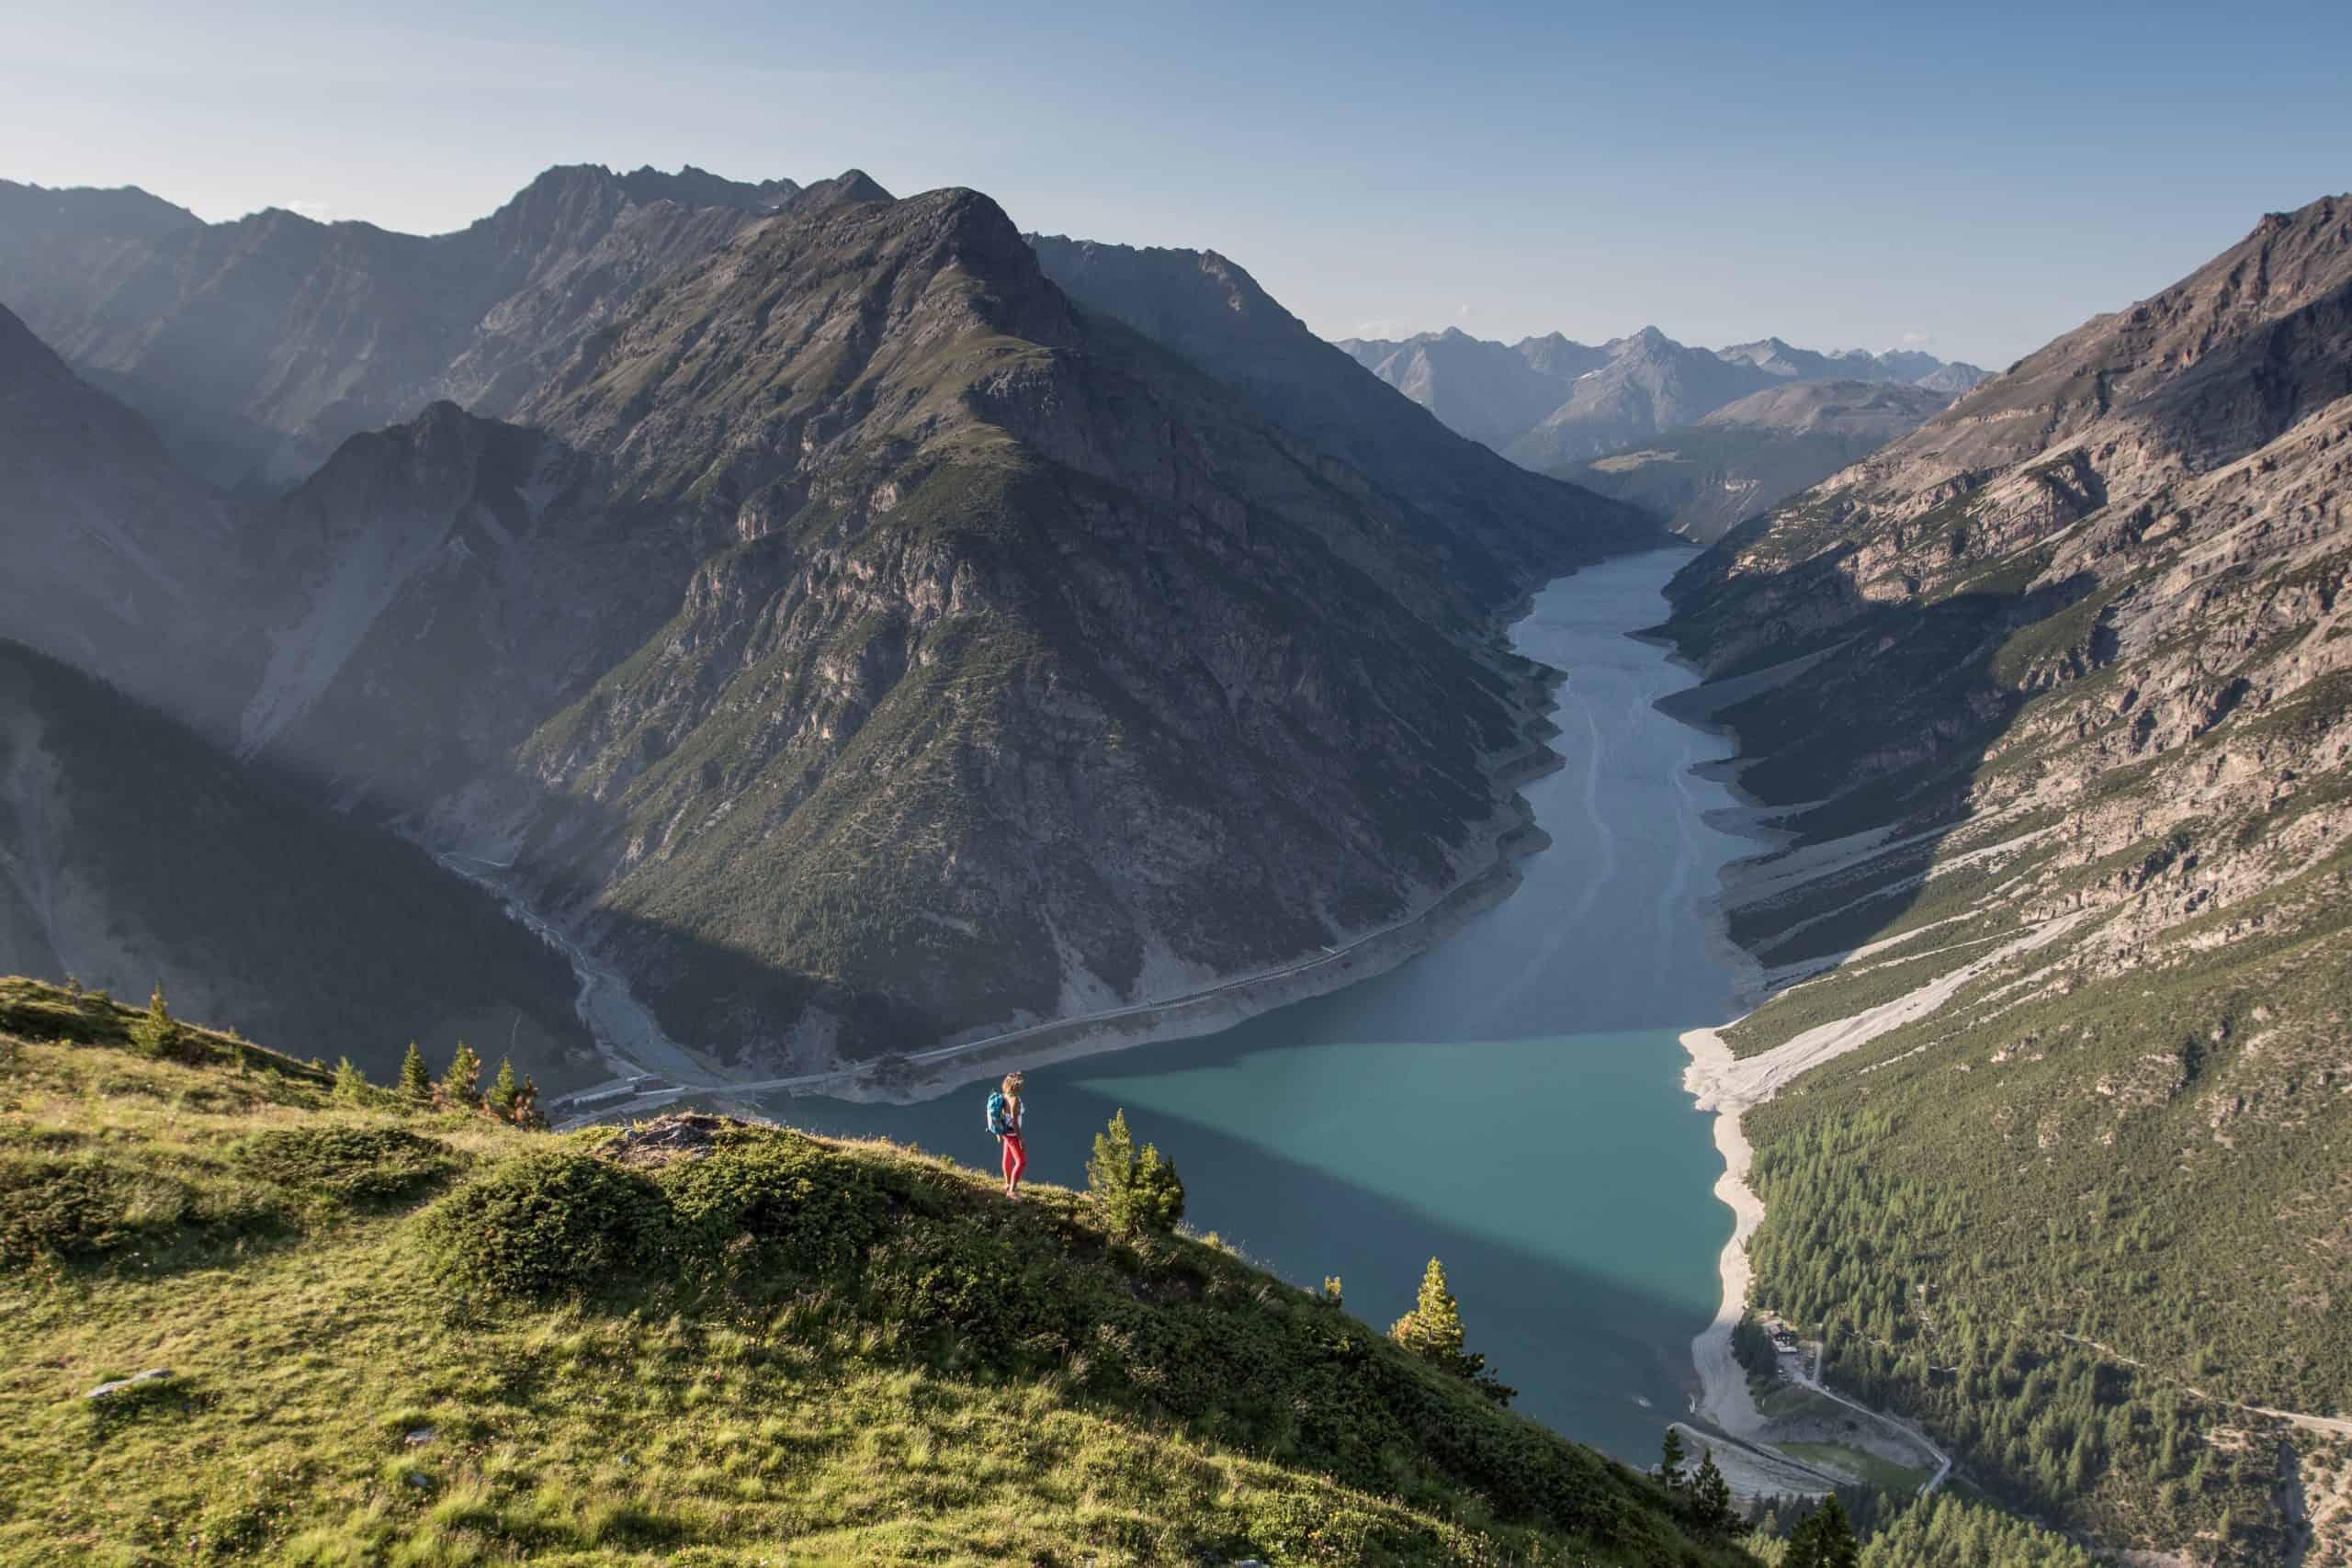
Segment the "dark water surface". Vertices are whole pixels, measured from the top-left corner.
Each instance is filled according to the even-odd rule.
[[[1681,1089],[1680,1029],[1723,1021],[1733,999],[1700,905],[1724,863],[1755,847],[1707,827],[1701,814],[1733,803],[1727,790],[1688,775],[1730,746],[1654,711],[1653,700],[1692,682],[1657,649],[1624,635],[1664,618],[1663,583],[1689,552],[1664,551],[1612,562],[1550,584],[1512,634],[1522,652],[1569,671],[1555,716],[1566,766],[1525,792],[1555,844],[1525,863],[1523,886],[1434,951],[1345,991],[1277,1010],[1225,1032],[1042,1068],[1029,1074],[1031,1177],[1080,1186],[1091,1135],[1122,1106],[1137,1133],[1174,1157],[1189,1190],[1189,1218],[1298,1284],[1340,1275],[1350,1310],[1380,1327],[1408,1308],[1426,1259],[1442,1257],[1460,1299],[1471,1343],[1521,1394],[1516,1408],[1630,1461],[1654,1463],[1662,1425],[1684,1413],[1691,1337],[1713,1317],[1730,1215],[1710,1191],[1722,1168],[1709,1125]],[[779,1118],[825,1132],[883,1134],[992,1168],[996,1147],[982,1127],[985,1084],[919,1106],[867,1106],[806,1098],[770,1102]]]

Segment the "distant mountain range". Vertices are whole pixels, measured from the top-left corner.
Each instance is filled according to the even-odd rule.
[[[1913,430],[1950,403],[1949,395],[1920,386],[1890,381],[1807,380],[1784,383],[1728,403],[1692,424],[1636,441],[1624,450],[1557,468],[1558,476],[1633,503],[1658,515],[1677,533],[1704,544]]]
[[[1456,430],[1539,471],[1608,455],[1665,431],[1690,426],[1729,403],[1787,382],[1833,380],[1903,384],[1953,397],[1987,378],[1988,371],[1913,351],[1816,353],[1771,338],[1715,350],[1683,345],[1653,326],[1594,347],[1553,333],[1510,344],[1475,338],[1454,328],[1402,340],[1346,339],[1337,345]]]
[[[277,208],[216,225],[139,190],[51,190],[0,181],[0,299],[85,378],[146,415],[190,468],[213,482],[279,487],[310,472],[346,436],[403,418],[440,397],[493,414],[506,412],[643,284],[668,268],[707,255],[765,214],[860,197],[876,186],[856,172],[807,189],[787,179],[744,185],[690,167],[676,175],[576,165],[548,170],[492,215],[453,233],[420,238],[355,221],[324,223]]]
[[[1505,614],[1544,578],[1657,536],[1636,511],[1519,468],[1452,433],[1312,333],[1224,257],[1024,238],[986,196],[951,189],[899,201],[857,172],[814,185],[576,167],[549,170],[481,223],[430,239],[272,212],[211,225],[144,194],[0,187],[1,320],[0,453],[10,539],[36,570],[0,579],[0,631],[94,672],[197,729],[256,792],[291,788],[482,873],[650,1002],[662,1029],[712,1060],[792,1072],[1170,996],[1295,959],[1411,914],[1504,863],[1546,688],[1497,637]],[[147,931],[141,884],[93,868],[83,897]],[[427,987],[419,948],[386,942],[385,971]],[[126,961],[185,972],[163,938]]]

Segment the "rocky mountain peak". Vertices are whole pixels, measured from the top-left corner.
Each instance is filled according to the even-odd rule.
[[[898,199],[862,170],[852,168],[831,179],[816,182],[797,193],[788,204],[796,212],[809,213],[844,205],[888,204]]]
[[[555,429],[586,448],[609,451],[659,491],[710,482],[717,474],[747,491],[802,471],[816,446],[867,427],[868,417],[921,422],[961,376],[979,371],[940,357],[959,342],[990,337],[1053,348],[1074,345],[1080,333],[1068,299],[1045,278],[1035,254],[1001,208],[982,193],[953,186],[899,201],[824,201],[794,209],[753,226],[707,261],[633,300],[612,329],[592,337],[516,417]],[[920,366],[920,385],[900,376]]]
[[[688,164],[673,175],[646,165],[617,177],[617,183],[632,202],[673,200],[698,207],[729,207],[749,211],[775,210],[798,196],[803,188],[797,181],[779,177],[751,184],[726,178]]]
[[[2100,427],[2116,431],[2123,448],[2106,469],[2112,479],[2126,466],[2144,470],[2148,484],[2176,468],[2203,468],[2233,459],[2277,435],[2311,411],[2352,389],[2352,198],[2329,196],[2290,214],[2264,218],[2246,237],[2182,280],[2125,310],[2094,318],[1969,393],[1945,413],[1871,459],[1879,481],[1905,495],[1925,496],[1938,486],[1999,468]]]

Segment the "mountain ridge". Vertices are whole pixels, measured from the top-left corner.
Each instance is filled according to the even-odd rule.
[[[145,413],[208,479],[275,490],[313,469],[345,435],[407,418],[440,397],[498,413],[542,379],[547,367],[643,283],[808,193],[790,180],[745,185],[691,168],[673,176],[645,167],[625,175],[587,164],[548,169],[492,214],[447,234],[415,237],[355,220],[323,223],[276,208],[215,225],[191,220],[127,236],[121,223],[60,225],[38,256],[0,245],[0,296],[78,370]]]
[[[829,1068],[868,1062],[898,1042],[1031,1022],[1185,990],[1395,919],[1495,869],[1523,820],[1510,784],[1532,761],[1545,676],[1491,640],[1515,599],[1538,579],[1654,536],[1636,513],[1521,470],[1451,434],[1310,335],[1227,262],[1187,256],[1155,327],[1208,370],[1125,324],[1113,284],[1075,304],[993,201],[953,188],[896,201],[854,173],[811,200],[804,191],[618,303],[500,421],[440,400],[407,422],[352,435],[286,497],[241,508],[221,603],[253,628],[227,685],[232,732],[251,764],[478,865],[641,987],[670,1032],[738,1065]],[[601,213],[619,198],[603,170],[554,170],[487,223],[529,234],[583,201]],[[1256,922],[1205,918],[1239,879]],[[1186,337],[1248,298],[1238,335]]]
[[[1741,739],[1740,782],[1791,837],[1732,883],[1728,930],[1767,972],[1768,999],[1723,1035],[1728,1082],[1805,1075],[1747,1113],[1766,1218],[1752,1247],[1758,1303],[1833,1337],[1832,1379],[1928,1423],[1999,1496],[2124,1548],[2192,1551],[2199,1561],[2290,1562],[2301,1528],[2278,1503],[2278,1466],[2192,1466],[2189,1448],[2276,1453],[2291,1476],[2319,1459],[2264,1409],[2326,1413],[2352,1400],[2352,1371],[2330,1325],[2342,1303],[2335,1197],[2346,1129],[2339,1020],[2352,963],[2341,895],[2352,859],[2352,646],[2340,628],[2352,545],[2352,203],[2331,197],[2278,216],[2171,288],[2083,324],[1820,487],[1731,534],[1677,579],[1667,635],[1720,683],[1691,705]],[[1835,1255],[1822,1239],[1894,1209],[1916,1216],[1869,1256]],[[2075,1423],[2064,1453],[2044,1416],[2064,1408]]]
[[[1916,385],[1950,395],[1978,384],[1987,374],[1973,366],[1944,362],[1917,350],[1818,352],[1797,348],[1774,336],[1713,350],[1686,346],[1651,324],[1597,346],[1576,343],[1556,333],[1507,345],[1450,328],[1401,340],[1340,339],[1334,344],[1463,434],[1487,443],[1525,466],[1544,471],[1611,454],[1662,431],[1697,423],[1716,408],[1784,382],[1842,379]]]

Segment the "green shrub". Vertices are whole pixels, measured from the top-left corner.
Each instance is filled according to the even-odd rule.
[[[888,1201],[863,1166],[796,1134],[747,1131],[729,1138],[702,1159],[674,1161],[657,1177],[670,1201],[679,1246],[714,1255],[742,1235],[753,1238],[772,1258],[806,1276],[834,1276],[852,1268],[879,1234]]]
[[[1137,1153],[1122,1109],[1115,1112],[1105,1132],[1096,1135],[1087,1171],[1089,1185],[1106,1231],[1130,1239],[1147,1234],[1170,1234],[1184,1213],[1184,1191],[1174,1165],[1148,1143]]]
[[[153,1059],[198,1063],[209,1054],[201,1040],[170,1013],[161,981],[155,983],[148,1010],[130,1024],[128,1032],[130,1043],[142,1054]]]
[[[436,1182],[458,1168],[447,1145],[399,1129],[322,1126],[271,1130],[256,1134],[236,1147],[235,1156],[252,1173],[281,1185],[354,1203],[383,1202],[407,1197]]]
[[[424,1242],[442,1275],[460,1285],[513,1297],[542,1297],[585,1289],[638,1272],[655,1262],[669,1241],[670,1212],[661,1189],[642,1174],[586,1156],[548,1149],[509,1159],[438,1201],[422,1219]]]
[[[186,1184],[172,1178],[140,1172],[98,1159],[14,1158],[0,1162],[0,1264],[24,1264],[41,1258],[85,1258],[115,1250],[144,1232],[175,1225],[190,1209],[191,1194]]]
[[[190,1236],[216,1241],[283,1230],[288,1217],[275,1190],[256,1184],[215,1179],[198,1183],[119,1156],[0,1157],[0,1268],[42,1260],[87,1261],[143,1244],[166,1246]]]
[[[883,1319],[900,1321],[920,1328],[950,1329],[979,1338],[1008,1359],[1019,1346],[1043,1339],[1068,1338],[1074,1292],[1028,1266],[1013,1247],[991,1233],[960,1222],[917,1221],[873,1251],[866,1272],[867,1289]]]

